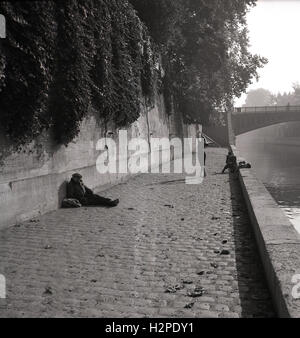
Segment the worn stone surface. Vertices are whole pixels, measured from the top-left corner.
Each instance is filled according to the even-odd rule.
[[[97,208],[85,208],[70,210],[60,210],[47,214],[35,221],[0,230],[0,274],[5,275],[7,282],[7,299],[0,304],[0,317],[200,317],[234,318],[239,317],[275,317],[269,296],[251,227],[238,182],[226,175],[217,174],[223,167],[226,153],[226,149],[208,149],[207,177],[202,185],[186,185],[183,175],[160,174],[139,176],[125,183],[114,187],[103,194],[113,197],[120,197],[120,205],[115,209]],[[220,254],[225,249],[226,254]]]
[[[286,307],[288,312],[288,316],[294,318],[300,318],[300,247],[300,243],[290,244],[282,243],[279,245],[267,245],[268,254],[270,257],[271,263],[275,272],[276,280],[274,284],[277,294],[282,293],[282,297],[285,304],[281,305]]]
[[[255,176],[251,169],[240,170],[239,179],[241,184],[245,202],[248,208],[253,228],[256,235],[256,240],[264,268],[276,311],[280,317],[289,317],[300,318],[300,298],[299,294],[300,278],[300,236],[273,198],[264,186]],[[238,159],[240,156],[239,151],[234,146],[232,147]]]

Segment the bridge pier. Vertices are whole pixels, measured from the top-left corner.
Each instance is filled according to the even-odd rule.
[[[233,129],[232,118],[232,113],[230,112],[228,112],[227,117],[227,122],[228,138],[229,142],[228,146],[232,145],[236,145],[236,137]]]
[[[229,112],[228,113],[224,113],[224,115],[226,114],[225,118],[226,124],[224,125],[209,125],[203,126],[203,132],[218,143],[218,145],[222,146],[223,147],[228,147],[231,145],[235,145],[236,139],[235,134],[233,128],[232,118],[232,114],[233,113]]]

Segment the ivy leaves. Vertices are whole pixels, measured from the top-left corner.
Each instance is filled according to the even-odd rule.
[[[7,20],[7,38],[0,41],[0,126],[17,147],[29,142],[46,130],[51,129],[57,143],[66,145],[78,135],[81,121],[88,115],[92,105],[101,122],[113,121],[117,127],[127,126],[137,120],[140,114],[141,98],[146,97],[151,102],[155,95],[154,87],[159,87],[162,81],[167,112],[171,112],[175,108],[189,121],[195,120],[206,122],[215,110],[228,108],[234,98],[244,91],[253,77],[257,76],[257,69],[263,66],[266,60],[249,52],[247,29],[245,18],[248,9],[255,4],[255,0],[77,0],[0,2],[0,10]],[[159,54],[162,59],[165,73],[162,80],[158,65]]]
[[[154,96],[155,66],[156,57],[147,30],[128,1],[110,0],[62,0],[33,2],[29,1],[15,2],[1,2],[0,11],[5,15],[9,29],[7,39],[1,42],[0,71],[0,121],[1,127],[18,148],[31,141],[45,130],[51,129],[57,143],[66,145],[78,135],[81,121],[89,114],[90,106],[94,107],[100,120],[105,122],[113,121],[117,127],[126,126],[138,119],[140,112],[140,99],[144,94],[150,98]]]

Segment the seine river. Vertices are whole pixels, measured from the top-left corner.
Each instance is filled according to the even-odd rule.
[[[291,122],[268,127],[250,132],[237,137],[237,146],[243,156],[251,163],[256,175],[265,185],[269,191],[286,214],[299,233],[300,233],[300,122]]]

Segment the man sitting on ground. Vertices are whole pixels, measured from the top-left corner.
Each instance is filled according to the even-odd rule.
[[[75,173],[77,174],[73,174],[71,179],[67,186],[67,199],[75,199],[79,201],[83,206],[103,206],[114,207],[118,205],[119,201],[118,199],[114,200],[108,199],[110,198],[105,198],[93,193],[93,191],[84,185],[81,174]]]
[[[229,150],[226,160],[226,164],[222,172],[223,175],[227,169],[229,169],[231,173],[235,173],[237,170],[237,161],[236,157],[231,150],[230,152]]]

